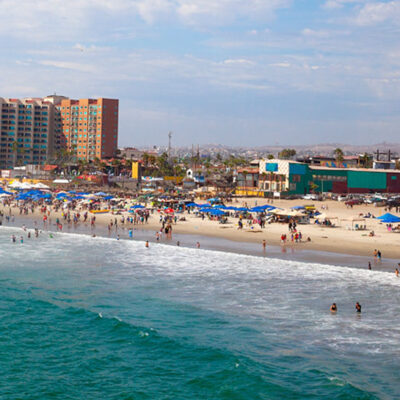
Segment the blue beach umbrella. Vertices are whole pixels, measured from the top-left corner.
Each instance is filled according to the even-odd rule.
[[[211,215],[220,216],[225,214],[222,210],[218,209],[214,209],[210,211],[210,213]]]
[[[377,219],[384,223],[396,223],[400,222],[400,217],[398,217],[390,213],[387,213],[381,216],[376,218]]]
[[[135,204],[137,205],[131,206],[131,209],[142,209],[146,207],[144,206],[139,204]]]

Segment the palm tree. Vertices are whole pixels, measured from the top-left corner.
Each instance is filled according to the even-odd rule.
[[[334,154],[337,162],[343,162],[344,158],[344,154],[342,149],[338,148],[337,147],[334,151]]]
[[[119,173],[121,166],[121,161],[118,159],[113,159],[111,165],[112,163],[112,165],[114,169],[114,174],[115,176],[119,175]]]
[[[18,142],[15,140],[12,144],[13,160],[13,166],[16,166],[17,162],[18,145]]]

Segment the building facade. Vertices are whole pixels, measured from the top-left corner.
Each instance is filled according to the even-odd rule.
[[[31,164],[38,165],[59,158],[62,152],[68,151],[79,159],[88,160],[110,158],[116,155],[118,139],[118,99],[89,99],[71,100],[63,96],[52,95],[42,98],[6,99],[0,97],[0,169],[6,169]]]
[[[45,99],[38,98],[16,99],[8,99],[0,98],[0,168],[6,169],[29,164],[44,164],[54,150],[54,122],[55,108],[53,103]]]
[[[284,196],[297,195],[302,195],[310,193],[362,194],[375,193],[400,193],[400,170],[381,170],[358,168],[334,168],[319,166],[311,166],[307,164],[288,160],[261,160],[259,170],[259,190],[264,192],[264,196],[268,196],[272,193],[279,193]]]
[[[289,160],[271,159],[273,160],[261,160],[259,165],[260,177],[260,188],[267,192],[281,193],[286,192],[289,194],[299,193],[300,194],[306,194],[308,189],[308,165],[300,162]]]
[[[61,126],[60,135],[56,137],[57,147],[57,151],[64,148],[76,155],[78,159],[90,161],[96,158],[101,159],[114,157],[116,155],[118,142],[118,107],[119,103],[117,99],[110,99],[101,98],[97,99],[81,99],[77,100],[65,99],[57,106]]]

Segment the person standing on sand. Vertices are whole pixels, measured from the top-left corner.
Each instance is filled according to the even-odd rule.
[[[266,240],[264,239],[262,243],[264,253],[266,250]]]
[[[377,255],[379,262],[381,261],[382,255],[380,250],[378,250]]]

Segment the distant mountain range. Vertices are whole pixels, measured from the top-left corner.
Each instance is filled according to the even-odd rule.
[[[299,156],[306,155],[312,156],[320,155],[324,156],[331,155],[336,148],[341,148],[345,155],[361,154],[365,153],[374,154],[378,149],[381,153],[385,153],[390,150],[393,156],[400,154],[400,143],[395,143],[381,142],[381,143],[361,145],[352,145],[341,143],[322,143],[310,145],[265,145],[256,147],[254,146],[230,146],[219,144],[207,144],[199,146],[189,147],[171,147],[171,154],[174,156],[190,156],[193,152],[194,156],[198,151],[201,156],[214,156],[219,153],[224,158],[230,155],[239,156],[250,158],[265,157],[270,154],[277,155],[283,148],[294,148]],[[159,147],[158,152],[168,151],[166,147]]]

